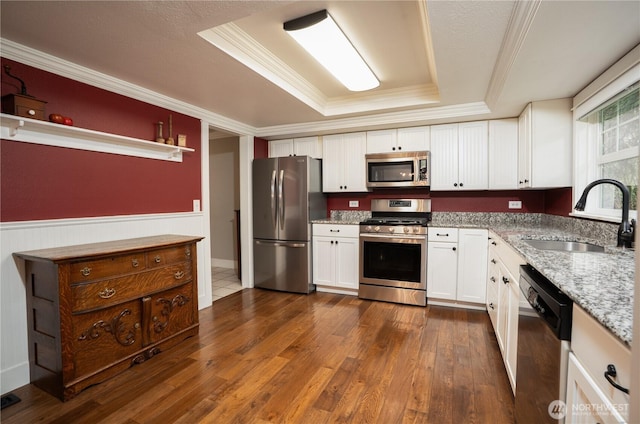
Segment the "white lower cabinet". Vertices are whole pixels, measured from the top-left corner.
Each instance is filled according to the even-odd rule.
[[[574,304],[573,311],[571,349],[567,375],[567,413],[565,421],[567,424],[584,423],[626,423],[629,417],[629,395],[615,387],[606,379],[605,374],[610,364],[616,368],[616,377],[609,377],[617,384],[625,388],[629,388],[631,377],[631,353],[629,348],[622,343],[578,306]]]
[[[431,227],[428,231],[427,282],[427,296],[430,303],[437,303],[441,301],[462,306],[466,304],[485,304],[486,285],[485,281],[487,262],[487,229],[466,229]]]
[[[486,305],[491,320],[507,373],[514,394],[515,388],[517,364],[517,351],[518,317],[520,307],[519,266],[525,263],[524,259],[503,240],[493,232],[489,232],[488,267],[486,288],[487,292]]]
[[[328,291],[349,294],[357,294],[359,279],[358,275],[359,267],[359,225],[313,224],[313,236],[312,240],[313,254],[313,281],[319,291]]]

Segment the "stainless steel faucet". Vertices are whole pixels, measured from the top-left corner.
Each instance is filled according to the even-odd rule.
[[[588,184],[574,208],[579,211],[584,211],[588,194],[592,188],[598,185],[606,183],[614,185],[622,191],[622,220],[618,229],[617,246],[629,248],[633,247],[635,232],[635,219],[629,220],[630,194],[627,187],[619,181],[612,179],[599,179]]]

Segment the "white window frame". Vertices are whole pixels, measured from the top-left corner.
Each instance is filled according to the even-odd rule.
[[[578,105],[574,105],[573,115],[574,123],[574,169],[573,202],[574,206],[580,197],[585,187],[591,182],[599,178],[599,166],[605,158],[607,163],[612,160],[618,160],[636,156],[640,153],[638,147],[602,156],[598,155],[597,137],[588,133],[597,130],[595,126],[578,120],[590,113],[627,88],[640,81],[640,63],[637,63],[621,75],[603,86],[593,95]],[[615,222],[620,222],[622,211],[618,209],[603,209],[595,206],[599,204],[598,191],[594,189],[587,198],[587,206],[584,211],[573,210],[572,216]],[[637,220],[637,211],[630,211],[629,218]]]

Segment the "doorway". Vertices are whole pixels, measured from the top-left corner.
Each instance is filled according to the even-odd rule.
[[[239,158],[239,137],[211,128],[209,132],[209,187],[210,193],[209,200],[211,253],[212,297],[213,302],[238,291],[242,290],[240,259],[241,250],[239,221],[240,199]]]

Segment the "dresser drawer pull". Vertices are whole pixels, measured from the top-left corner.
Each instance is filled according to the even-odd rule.
[[[112,288],[106,288],[98,293],[99,297],[103,299],[108,299],[112,297],[116,294],[116,290]]]
[[[185,253],[186,257],[190,257],[191,255],[191,251],[189,247],[186,247],[185,249]]]
[[[161,257],[158,255],[154,257],[155,264],[156,263],[160,263],[161,261]]]
[[[616,365],[610,364],[608,366],[607,364],[607,369],[604,373],[605,378],[612,386],[626,394],[629,394],[629,389],[626,388],[620,385],[613,381],[611,377],[615,378],[617,376],[617,372],[615,366]]]
[[[135,268],[139,266],[139,261],[136,259],[132,259],[132,266]]]
[[[87,267],[86,267],[81,270],[81,274],[86,277],[87,276],[89,276],[91,272],[91,268]]]
[[[174,277],[177,281],[178,280],[182,279],[185,275],[185,272],[183,271],[177,271],[174,275]]]

